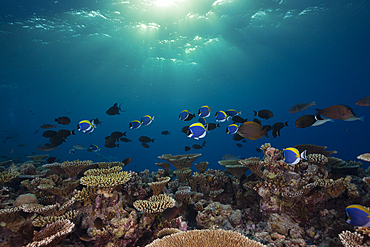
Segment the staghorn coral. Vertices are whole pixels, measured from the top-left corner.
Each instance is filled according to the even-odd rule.
[[[159,195],[162,191],[166,184],[170,181],[170,177],[161,177],[163,178],[159,178],[158,181],[154,182],[148,183],[149,187],[153,190],[153,195]]]
[[[91,187],[87,186],[89,187],[84,187],[82,190],[77,192],[73,197],[74,200],[79,201],[83,203],[85,204],[83,205],[87,205],[87,204],[92,202],[92,199],[91,195],[97,191],[95,188]]]
[[[271,147],[271,144],[270,143],[266,143],[262,145],[261,145],[260,149],[264,152],[262,153],[266,153],[267,149]]]
[[[74,227],[74,223],[67,219],[65,220],[59,220],[49,225],[44,229],[39,232],[34,231],[34,235],[33,242],[27,245],[26,247],[32,247],[51,246],[55,246],[67,235],[72,232],[72,231]]]
[[[233,231],[217,230],[192,230],[190,231],[177,233],[166,236],[161,239],[157,239],[150,244],[145,247],[171,247],[175,246],[180,247],[207,246],[218,247],[260,247],[265,246],[258,242],[252,240],[245,237],[241,234]]]
[[[174,156],[170,154],[165,154],[161,156],[158,156],[158,158],[165,160],[172,164],[176,169],[186,168],[190,168],[192,164],[201,154],[194,154],[176,155]]]
[[[250,171],[258,177],[262,178],[263,174],[263,173],[261,170],[263,166],[263,162],[260,161],[260,158],[256,157],[252,157],[244,160],[240,160],[239,163],[249,168]]]
[[[339,234],[339,237],[342,243],[345,247],[360,247],[362,243],[363,237],[361,234],[355,232],[353,233],[349,231],[341,231],[343,232]]]
[[[2,209],[0,211],[0,221],[5,222],[7,223],[16,221],[19,217],[20,213],[22,209],[22,206],[17,206],[17,207]]]
[[[155,195],[151,197],[147,200],[138,200],[134,202],[133,206],[138,210],[143,212],[147,214],[153,214],[163,212],[165,209],[174,207],[175,205],[175,200],[172,198],[168,196],[163,194],[158,194],[160,195]]]
[[[307,155],[307,161],[320,167],[324,167],[327,162],[328,162],[328,158],[324,155],[322,154],[311,154]]]
[[[194,164],[198,169],[200,173],[204,173],[205,172],[207,167],[209,163],[210,162],[205,161],[207,162],[200,162],[199,166],[198,164]]]
[[[7,182],[8,182],[13,179],[19,176],[20,173],[17,171],[10,171],[6,170],[8,171],[4,171],[0,173],[0,185],[2,185]]]

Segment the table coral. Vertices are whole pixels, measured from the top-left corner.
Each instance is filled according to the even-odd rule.
[[[176,155],[174,156],[170,154],[165,154],[161,156],[158,156],[158,158],[165,160],[172,164],[178,170],[182,168],[189,168],[192,166],[192,162],[193,162],[202,154],[194,154]]]

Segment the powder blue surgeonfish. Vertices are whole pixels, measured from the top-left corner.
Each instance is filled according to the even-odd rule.
[[[190,138],[196,139],[197,140],[206,136],[206,132],[207,132],[205,127],[202,123],[196,122],[198,123],[192,123],[194,124],[190,125],[187,131],[187,136]]]
[[[235,134],[238,130],[239,126],[235,124],[230,124],[226,129],[226,133],[229,134]]]
[[[211,112],[211,109],[207,106],[209,105],[204,105],[206,106],[202,106],[198,111],[198,116],[202,117],[203,118],[209,117]]]
[[[154,120],[154,116],[152,117],[149,115],[145,115],[145,116],[141,118],[141,124],[144,126],[146,126],[150,124]]]
[[[226,113],[229,117],[233,117],[237,115],[241,115],[241,111],[237,112],[237,111],[233,109],[230,109],[226,111]]]
[[[80,121],[77,127],[77,130],[82,132],[85,133],[90,133],[94,131],[95,127],[89,120],[84,120]]]
[[[217,111],[215,115],[216,121],[217,122],[224,122],[226,121],[228,117],[226,113],[223,111],[218,111],[218,113]]]
[[[347,222],[354,226],[359,227],[370,227],[370,213],[368,209],[363,206],[354,204],[347,207],[345,210],[348,217],[348,218]]]
[[[89,152],[96,152],[100,151],[99,147],[96,145],[90,145],[86,150]]]
[[[138,120],[134,120],[130,122],[129,127],[131,129],[137,129],[141,126],[141,122]]]
[[[301,159],[306,159],[306,150],[304,151],[300,154],[298,149],[297,149],[293,147],[290,147],[283,150],[284,154],[284,160],[287,164],[294,165],[300,162]]]
[[[195,116],[195,114],[191,114],[188,110],[183,110],[179,115],[179,120],[184,121],[188,121],[192,120]]]

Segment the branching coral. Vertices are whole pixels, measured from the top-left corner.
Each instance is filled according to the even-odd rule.
[[[363,237],[361,234],[354,232],[356,233],[353,233],[349,231],[344,231],[338,235],[342,243],[345,247],[360,247],[362,243]]]
[[[205,161],[207,162],[200,162],[199,166],[198,164],[194,164],[198,169],[200,173],[204,173],[205,172],[207,167],[209,163],[210,162]]]
[[[191,169],[189,168],[182,168],[180,169],[174,171],[174,172],[179,179],[184,183],[186,182],[191,173]]]
[[[62,220],[71,220],[75,217],[76,217],[78,213],[76,210],[71,210],[73,211],[70,211],[61,216],[39,216],[32,221],[32,224],[37,227],[43,227],[54,222],[56,222]]]
[[[165,209],[174,207],[175,205],[175,200],[172,198],[168,196],[163,194],[158,194],[160,195],[155,195],[151,197],[147,200],[138,200],[133,203],[134,207],[138,210],[148,214],[151,214],[163,212]]]
[[[249,168],[248,167],[244,165],[239,163],[241,160],[222,160],[217,162],[222,166],[223,166],[234,176],[239,180],[241,179],[241,178]]]
[[[7,182],[19,176],[20,173],[17,171],[4,171],[0,173],[0,185],[2,185]]]
[[[207,246],[218,247],[263,247],[264,245],[258,242],[249,239],[241,234],[234,231],[216,230],[191,230],[191,231],[175,233],[156,240],[150,244],[145,247],[171,247],[175,246],[180,247]]]

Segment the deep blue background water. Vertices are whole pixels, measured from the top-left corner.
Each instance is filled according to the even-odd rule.
[[[25,1],[0,1],[0,107],[1,111],[0,134],[0,154],[12,158],[27,155],[45,153],[37,150],[37,145],[46,143],[47,139],[41,136],[43,130],[39,127],[45,123],[54,123],[54,118],[67,115],[73,121],[68,127],[58,125],[58,129],[74,129],[80,120],[98,117],[103,123],[91,135],[80,133],[70,137],[57,149],[46,153],[64,160],[87,159],[102,161],[101,157],[78,149],[73,156],[68,153],[74,144],[88,145],[95,144],[101,148],[99,154],[114,160],[132,157],[132,163],[126,169],[158,169],[154,164],[162,161],[156,157],[165,154],[185,154],[184,145],[202,144],[203,139],[198,141],[187,138],[180,130],[187,124],[178,120],[178,115],[184,108],[196,113],[202,105],[209,105],[214,112],[231,108],[242,111],[242,117],[252,120],[254,110],[269,109],[276,115],[262,124],[289,121],[289,126],[281,130],[281,137],[249,140],[240,149],[225,131],[228,122],[207,134],[205,147],[201,150],[192,150],[188,153],[203,153],[197,161],[210,161],[210,168],[223,168],[216,163],[225,153],[243,157],[262,156],[254,150],[266,141],[279,149],[305,143],[328,146],[328,150],[337,150],[335,157],[355,161],[358,154],[370,151],[369,115],[370,107],[356,106],[355,101],[370,95],[370,3],[366,1],[296,1],[292,0],[264,1],[235,0],[225,1],[191,0],[175,1],[169,6],[160,6],[151,1]],[[323,108],[342,103],[352,108],[358,117],[365,115],[365,122],[347,122],[338,120],[321,126],[302,129],[293,126],[299,116],[316,113],[314,108]],[[120,144],[119,148],[104,148],[104,137],[114,131],[125,131],[133,142]],[[153,124],[129,131],[128,123],[147,114],[156,116]],[[299,113],[291,114],[287,110],[297,103],[315,101],[317,105]],[[127,111],[118,116],[109,116],[104,112],[117,101]],[[156,139],[147,150],[137,140],[142,134]],[[166,129],[172,133],[166,137],[159,133]]]

